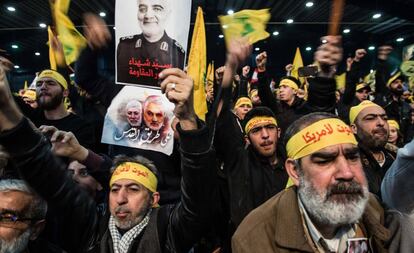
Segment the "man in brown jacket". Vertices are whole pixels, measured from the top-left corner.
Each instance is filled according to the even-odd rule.
[[[372,194],[368,192],[367,181],[363,171],[356,139],[347,125],[333,115],[326,113],[312,113],[297,120],[286,132],[288,158],[285,164],[287,171],[294,186],[278,194],[250,213],[242,222],[232,239],[233,253],[258,252],[264,253],[289,252],[348,252],[359,245],[366,244],[370,246],[370,252],[388,252],[391,235],[390,231],[384,227],[384,210]]]

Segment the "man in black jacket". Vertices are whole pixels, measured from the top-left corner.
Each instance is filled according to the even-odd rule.
[[[215,188],[212,179],[213,171],[209,169],[208,161],[212,158],[209,151],[208,132],[196,118],[193,106],[193,84],[191,79],[179,69],[167,69],[160,74],[162,90],[169,100],[176,102],[175,115],[180,121],[178,128],[181,140],[183,200],[176,206],[156,207],[159,197],[156,191],[156,180],[150,169],[143,164],[132,161],[132,165],[124,162],[115,167],[115,172],[112,176],[109,200],[111,219],[98,220],[95,208],[95,204],[90,196],[79,188],[62,166],[61,162],[53,156],[44,137],[33,130],[28,120],[24,118],[13,101],[5,74],[5,69],[1,64],[0,69],[0,142],[10,154],[11,158],[16,164],[23,179],[45,199],[59,209],[63,222],[62,226],[63,238],[62,248],[69,252],[187,252],[203,231],[209,221],[210,206]],[[172,87],[172,79],[176,85]]]

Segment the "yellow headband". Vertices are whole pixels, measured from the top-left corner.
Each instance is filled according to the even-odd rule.
[[[371,107],[380,107],[380,106],[368,100],[366,100],[355,106],[351,107],[349,114],[350,124],[353,124],[355,121],[360,112],[366,108]]]
[[[370,87],[364,83],[361,83],[356,86],[356,91],[357,91],[364,88],[369,88],[370,90]]]
[[[279,84],[279,88],[281,86],[287,86],[293,89],[294,90],[298,90],[299,88],[297,84],[293,81],[289,79],[282,79]]]
[[[252,103],[250,99],[246,97],[240,97],[237,101],[234,107],[234,109],[235,109],[242,106],[243,105],[250,105],[250,107],[252,107]]]
[[[36,101],[36,91],[28,89],[26,90],[25,90],[22,96],[34,101],[35,99]]]
[[[140,164],[132,162],[125,162],[117,167],[113,173],[110,182],[110,188],[117,180],[124,179],[129,179],[141,184],[146,187],[149,191],[153,192],[157,192],[157,179],[154,173],[152,172],[146,167]]]
[[[390,78],[387,83],[387,86],[390,86],[392,82],[393,82],[398,78],[401,76],[401,72],[398,72],[396,73],[392,76]]]
[[[39,74],[38,79],[43,78],[51,78],[57,81],[65,90],[68,89],[68,84],[66,80],[61,74],[56,71],[52,70],[44,70]]]
[[[321,120],[303,129],[299,132],[290,138],[286,146],[287,154],[289,158],[296,159],[302,158],[326,147],[339,144],[349,143],[357,145],[357,142],[349,126],[342,121],[338,119],[334,118],[327,119]]]
[[[400,127],[397,121],[393,120],[389,120],[387,121],[389,125],[389,127],[394,127],[398,130],[400,130]]]
[[[252,129],[258,125],[263,123],[266,124],[273,124],[277,126],[277,122],[275,118],[274,117],[266,116],[256,116],[258,117],[254,117],[247,122],[245,128],[245,133],[248,134],[251,130]]]
[[[252,98],[257,95],[258,95],[258,90],[257,89],[253,89],[251,90],[249,96],[250,94],[250,98]]]

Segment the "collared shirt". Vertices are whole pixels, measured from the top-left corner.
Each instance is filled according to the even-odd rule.
[[[344,226],[340,228],[332,239],[328,239],[324,238],[322,234],[318,230],[313,223],[304,207],[298,194],[298,199],[299,207],[300,211],[305,222],[304,229],[308,231],[313,241],[319,252],[337,252],[341,253],[346,252],[347,248],[347,240],[354,237],[356,234],[356,224]]]

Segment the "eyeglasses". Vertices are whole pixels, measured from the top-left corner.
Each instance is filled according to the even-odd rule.
[[[28,221],[32,222],[38,220],[34,218],[22,217],[17,216],[19,215],[8,213],[0,213],[0,224],[14,224],[18,222],[23,222]]]

